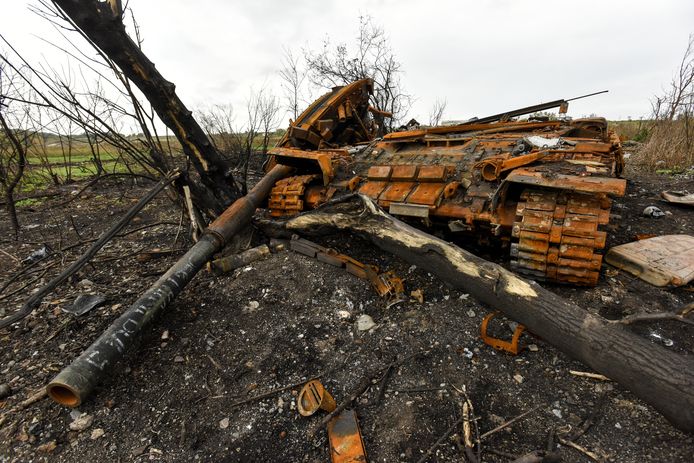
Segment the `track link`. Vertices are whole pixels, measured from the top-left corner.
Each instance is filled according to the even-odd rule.
[[[605,194],[588,194],[562,191],[537,189],[526,189],[521,195],[516,211],[516,220],[512,229],[511,265],[518,272],[539,280],[588,286],[593,286],[597,284],[603,256],[600,252],[605,247],[606,233],[597,228],[608,223],[611,201]]]
[[[307,185],[313,180],[318,178],[318,175],[303,175],[285,178],[277,182],[271,191],[268,203],[269,208],[272,216],[278,216],[293,215],[301,212],[304,208],[303,196]]]

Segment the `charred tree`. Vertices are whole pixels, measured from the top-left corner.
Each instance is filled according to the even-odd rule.
[[[455,287],[470,293],[479,301],[501,311],[565,353],[618,382],[645,402],[650,404],[681,430],[694,432],[694,358],[671,352],[638,336],[620,325],[591,314],[582,308],[531,281],[526,280],[496,264],[489,262],[454,245],[412,227],[387,214],[365,196],[353,196],[345,200],[334,202],[316,210],[285,220],[258,219],[256,223],[270,235],[285,236],[293,232],[318,235],[338,231],[353,232],[368,239],[381,248],[417,265]]]
[[[15,203],[14,193],[23,175],[26,164],[26,149],[13,129],[9,127],[4,116],[0,104],[0,134],[3,134],[9,141],[10,146],[7,150],[15,155],[7,157],[16,157],[16,169],[12,173],[8,165],[5,167],[0,159],[0,182],[3,187],[5,197],[6,207],[15,240],[18,240],[20,226],[19,223]]]
[[[204,131],[175,92],[175,85],[164,78],[131,37],[126,33],[119,1],[102,2],[97,0],[53,0],[53,2],[82,34],[120,68],[124,75],[134,83],[149,101],[159,117],[172,131],[180,142],[184,153],[190,160],[200,177],[202,184],[192,187],[199,206],[213,215],[218,215],[241,194],[222,157],[208,138]]]

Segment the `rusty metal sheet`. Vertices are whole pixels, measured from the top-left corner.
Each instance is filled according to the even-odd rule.
[[[445,166],[439,166],[425,165],[419,167],[419,173],[417,178],[419,182],[442,182],[446,179],[447,173],[449,169]]]
[[[314,164],[318,170],[322,173],[323,179],[323,184],[327,185],[334,176],[332,161],[334,154],[326,152],[316,152],[301,150],[293,148],[273,148],[269,153],[275,157],[276,163],[295,167],[300,166],[302,162]]]
[[[394,181],[410,181],[415,179],[417,175],[418,166],[414,165],[399,165],[395,166],[392,166],[392,170],[391,179]]]
[[[581,177],[573,175],[555,174],[557,173],[548,174],[528,169],[518,169],[511,172],[505,179],[511,182],[538,186],[542,186],[566,190],[575,191],[597,193],[606,193],[617,196],[624,196],[626,188],[626,180],[617,178],[595,177]]]
[[[378,199],[379,201],[396,202],[404,202],[412,190],[415,185],[415,182],[395,182],[389,184],[381,194]]]
[[[371,166],[368,171],[367,176],[368,180],[389,180],[391,175],[392,170],[392,166]]]
[[[446,184],[440,183],[422,183],[417,185],[417,186],[407,199],[407,203],[428,205],[431,206],[435,205],[443,192]]]
[[[578,143],[574,146],[574,150],[577,151],[587,152],[608,153],[611,149],[611,145],[605,143],[587,142],[581,142],[583,143]]]
[[[616,267],[624,270],[656,286],[682,286],[694,280],[694,236],[688,235],[665,235],[612,247],[606,257],[606,262]]]
[[[388,184],[388,182],[384,181],[370,181],[361,186],[358,190],[360,194],[363,194],[375,200],[378,199],[379,195],[381,194]]]
[[[330,448],[330,454],[332,463],[366,463],[366,453],[358,423],[356,412],[353,410],[345,410],[329,421],[327,428]]]

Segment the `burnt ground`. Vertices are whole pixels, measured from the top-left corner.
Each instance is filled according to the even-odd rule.
[[[11,387],[10,395],[0,400],[0,461],[240,461],[330,461],[325,431],[306,437],[322,418],[300,416],[296,410],[297,386],[259,400],[244,400],[318,375],[339,404],[365,376],[380,378],[378,372],[399,359],[381,401],[377,384],[355,402],[370,462],[417,461],[461,415],[462,389],[467,389],[482,433],[523,412],[539,407],[524,419],[482,441],[484,462],[508,462],[511,456],[546,448],[552,430],[565,437],[587,419],[594,423],[575,443],[610,462],[694,462],[694,436],[679,432],[650,407],[617,383],[574,376],[568,371],[588,369],[540,339],[524,335],[531,347],[516,357],[494,351],[478,339],[480,321],[490,310],[460,291],[449,289],[424,271],[384,253],[354,236],[334,235],[322,242],[357,258],[395,272],[406,279],[406,290],[423,289],[424,302],[407,301],[388,308],[365,281],[302,255],[285,251],[220,278],[203,271],[148,329],[135,348],[78,410],[94,419],[86,431],[70,431],[71,411],[45,398],[23,408],[19,404],[39,390],[92,341],[189,246],[186,225],[179,227],[180,213],[163,194],[129,226],[129,230],[164,221],[113,241],[76,277],[56,290],[30,318],[0,333],[0,383]],[[129,181],[104,180],[68,205],[60,205],[78,185],[64,187],[64,195],[19,211],[25,230],[20,243],[10,242],[6,215],[0,215],[0,281],[5,281],[22,268],[17,262],[47,242],[55,250],[96,237],[145,192],[147,185],[133,186]],[[636,233],[690,233],[694,228],[693,212],[658,201],[660,189],[694,189],[694,179],[631,174],[627,196],[616,201],[608,246],[631,241]],[[671,310],[694,299],[692,288],[658,289],[605,265],[598,288],[550,287],[592,312],[614,319],[636,312]],[[28,293],[87,248],[84,244],[41,262],[0,294],[0,312],[17,310]],[[694,332],[689,325],[661,321],[630,327],[650,340],[685,355],[694,355]],[[108,304],[78,318],[61,311],[80,293],[104,293]],[[437,448],[427,462],[463,461],[457,433]],[[568,446],[557,447],[562,462],[592,461],[584,454]],[[355,319],[364,313],[370,315],[379,326],[363,333],[355,328]],[[172,254],[141,261],[138,252],[155,248],[173,250]],[[655,205],[672,214],[656,219],[640,215],[647,205]],[[511,330],[503,320],[494,326],[497,334],[508,338]],[[39,275],[39,279],[14,295],[10,295]]]

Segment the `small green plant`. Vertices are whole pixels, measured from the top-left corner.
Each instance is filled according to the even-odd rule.
[[[26,207],[41,204],[44,200],[40,198],[26,198],[28,199],[23,199],[16,202],[15,205],[17,207]]]
[[[649,133],[646,127],[643,127],[634,135],[633,140],[637,142],[645,142],[648,138]]]

